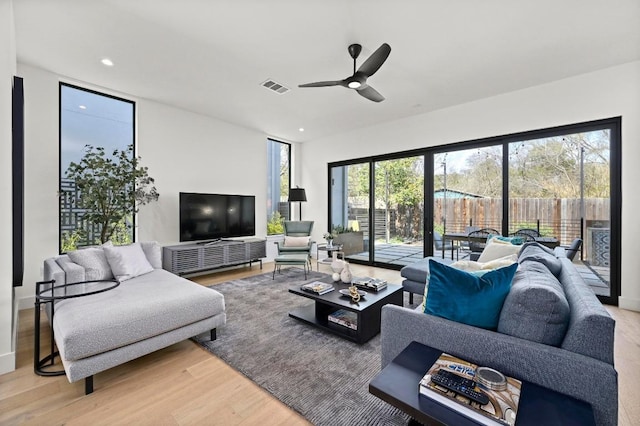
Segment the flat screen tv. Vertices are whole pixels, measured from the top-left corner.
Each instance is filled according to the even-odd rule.
[[[189,193],[181,192],[179,196],[180,216],[180,241],[205,241],[236,237],[249,236],[255,235],[255,196],[220,194]]]

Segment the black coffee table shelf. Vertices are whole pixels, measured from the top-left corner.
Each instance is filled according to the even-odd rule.
[[[412,342],[370,382],[369,389],[370,393],[406,413],[418,422],[425,425],[442,425],[477,426],[477,423],[449,408],[421,395],[419,391],[419,382],[442,352],[417,342]],[[592,408],[588,403],[523,380],[516,422],[516,426],[565,426],[574,425],[586,426],[595,425]]]
[[[336,290],[321,296],[301,290],[299,286],[291,287],[288,292],[314,300],[314,304],[306,305],[289,312],[289,316],[357,343],[361,344],[368,341],[380,332],[381,307],[389,303],[402,306],[403,302],[403,289],[401,285],[388,284],[386,288],[377,292],[370,292],[356,304],[351,302],[351,298],[340,295],[339,290],[348,288],[349,284],[333,283]],[[358,330],[352,330],[344,326],[332,324],[328,320],[328,315],[340,309],[344,309],[357,313]]]

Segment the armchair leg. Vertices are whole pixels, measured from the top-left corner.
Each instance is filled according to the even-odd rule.
[[[216,328],[210,330],[210,339],[211,341],[215,341],[217,338]]]
[[[412,304],[413,304],[413,293],[411,292],[409,292],[409,303]]]

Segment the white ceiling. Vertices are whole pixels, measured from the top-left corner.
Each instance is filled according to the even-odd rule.
[[[37,66],[74,79],[135,96],[161,102],[244,126],[284,140],[301,142],[500,94],[640,59],[640,0],[182,0],[13,0],[18,62]],[[351,75],[353,65],[346,48],[350,43],[360,43],[363,47],[358,66],[385,41],[393,48],[387,62],[367,82],[387,98],[381,103],[372,102],[343,87],[297,88],[298,84],[324,80],[338,80]],[[260,86],[269,77],[293,90],[281,96]],[[110,57],[116,66],[109,68],[99,63],[101,58]]]

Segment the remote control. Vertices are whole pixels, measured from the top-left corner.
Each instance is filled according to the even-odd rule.
[[[476,384],[473,380],[468,379],[447,370],[439,370],[437,373],[431,376],[431,380],[436,384],[455,392],[481,405],[485,405],[489,402],[489,398],[485,393],[475,390]]]

